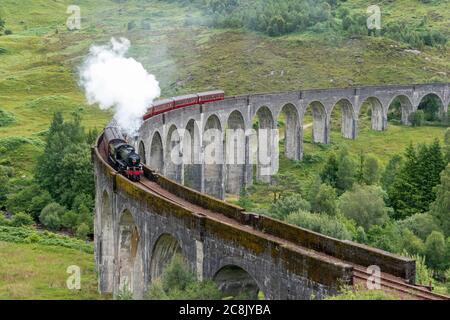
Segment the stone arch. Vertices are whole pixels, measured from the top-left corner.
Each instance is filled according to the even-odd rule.
[[[385,130],[387,125],[387,119],[383,111],[383,106],[381,102],[378,98],[374,97],[367,97],[363,102],[359,111],[359,118],[361,118],[363,111],[367,104],[368,112],[368,116],[370,116],[371,122],[371,126],[372,130],[381,131]]]
[[[111,201],[108,192],[105,190],[102,195],[101,201],[100,224],[100,234],[98,248],[99,253],[98,256],[98,260],[101,278],[99,284],[99,290],[103,293],[112,293],[113,291],[114,256],[114,243],[113,220],[113,214],[111,206]]]
[[[118,278],[118,286],[121,291],[126,290],[132,292],[135,296],[139,296],[144,291],[143,282],[142,262],[141,251],[141,241],[138,229],[134,219],[130,211],[125,210],[120,217],[119,226]]]
[[[164,233],[159,237],[154,246],[152,252],[150,264],[150,281],[153,281],[161,277],[165,268],[171,261],[175,255],[182,255],[182,249],[179,241],[173,236],[167,233]]]
[[[163,145],[161,136],[159,132],[156,132],[153,136],[151,145],[150,158],[150,167],[160,173],[163,173],[164,165],[164,158]]]
[[[202,179],[201,144],[201,136],[200,129],[197,123],[194,119],[190,119],[186,125],[185,132],[183,138],[183,147],[182,145],[183,153],[183,162],[184,170],[182,178],[183,178],[183,184],[188,187],[192,188],[200,192],[202,188]]]
[[[284,116],[284,133],[279,137],[284,136],[284,154],[286,158],[294,160],[298,160],[301,158],[300,139],[301,141],[300,132],[300,118],[298,112],[296,108],[293,104],[288,103],[282,107],[278,119],[280,116]],[[278,120],[278,125],[280,122]]]
[[[429,92],[421,96],[421,98],[417,101],[419,101],[418,105],[417,110],[422,110],[424,111],[426,116],[426,120],[431,121],[436,121],[442,119],[443,115],[444,115],[446,110],[445,106],[444,101],[439,95],[433,92]],[[435,107],[435,105],[438,109],[437,114],[437,118],[429,118],[433,115],[431,113],[433,107]]]
[[[252,139],[253,143],[257,142],[255,146],[251,145],[251,163],[255,164],[256,168],[254,168],[254,175],[257,180],[269,183],[271,182],[271,177],[277,168],[278,162],[278,136],[275,123],[275,120],[271,111],[267,106],[262,106],[256,112],[252,122],[254,127],[252,128],[256,130],[256,141]]]
[[[141,162],[145,164],[147,163],[146,155],[145,146],[143,141],[140,141],[138,149],[138,153],[141,159]]]
[[[226,192],[234,194],[239,194],[245,183],[245,172],[246,150],[245,121],[241,111],[235,110],[229,115],[227,123],[227,129],[225,134],[226,146]]]
[[[409,118],[414,109],[413,105],[409,97],[405,95],[398,95],[394,97],[389,103],[387,112],[389,120],[389,116],[394,119],[399,118],[402,124],[406,125],[410,124]]]
[[[182,159],[180,156],[182,153],[181,139],[180,134],[178,128],[173,124],[169,129],[167,136],[166,144],[165,167],[165,176],[169,178],[178,182],[182,182]]]
[[[332,114],[338,112],[334,110],[339,109],[341,117],[339,126],[341,133],[344,138],[352,139],[356,139],[357,131],[356,133],[357,128],[356,121],[354,114],[354,108],[352,104],[349,100],[344,98],[338,101],[333,107],[330,113],[332,117]],[[333,119],[331,116],[330,127],[330,131],[333,126]]]
[[[222,199],[224,196],[223,184],[222,183],[224,175],[224,141],[222,127],[220,120],[215,114],[208,117],[205,125],[203,135],[204,168],[204,192],[212,196]]]
[[[245,269],[233,264],[230,264],[223,267],[217,271],[212,280],[217,284],[219,288],[225,296],[230,297],[237,297],[241,298],[254,300],[258,299],[259,292],[262,292],[257,282]]]

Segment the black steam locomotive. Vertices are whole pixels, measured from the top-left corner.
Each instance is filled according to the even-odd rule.
[[[128,144],[124,139],[118,127],[112,126],[108,126],[105,130],[104,134],[105,144],[108,148],[107,152],[108,160],[112,167],[121,174],[125,176],[129,179],[136,182],[140,181],[143,174],[143,166],[139,155],[135,152],[135,148]]]

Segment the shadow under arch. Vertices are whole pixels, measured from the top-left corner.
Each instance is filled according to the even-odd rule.
[[[387,114],[388,120],[394,120],[401,121],[402,124],[406,125],[410,124],[410,115],[415,110],[410,99],[408,96],[402,94],[396,96],[389,102]]]
[[[226,153],[226,175],[225,182],[226,192],[234,194],[238,194],[243,190],[245,183],[245,170],[246,146],[245,123],[244,118],[241,112],[235,109],[228,117],[225,135],[226,147],[225,145]]]
[[[138,153],[141,159],[141,162],[145,164],[147,163],[146,155],[145,146],[143,141],[140,141],[138,151]]]
[[[181,152],[181,138],[178,129],[174,124],[169,129],[167,136],[166,143],[165,168],[165,173],[166,177],[180,183],[182,180],[182,159],[180,158]]]
[[[304,131],[309,127],[312,127],[312,143],[319,143],[323,144],[327,143],[327,131],[326,124],[327,120],[325,106],[319,101],[311,101],[306,108],[303,115],[303,126],[302,124],[303,137],[307,136]],[[310,110],[312,114],[312,120],[311,118]]]
[[[278,117],[278,126],[280,129],[280,124],[284,121],[284,132],[280,136],[280,142],[283,137],[284,139],[284,154],[287,159],[298,160],[301,158],[301,152],[300,143],[301,139],[300,124],[300,118],[298,112],[296,108],[293,104],[289,103],[283,106]]]
[[[210,115],[206,121],[203,134],[204,167],[204,192],[209,195],[220,199],[224,199],[224,191],[222,186],[222,182],[224,173],[224,140],[223,129],[220,120],[217,115]]]
[[[176,255],[182,255],[182,249],[180,243],[172,234],[164,233],[159,237],[154,246],[152,252],[151,256],[150,269],[150,282],[160,278],[163,274],[164,270],[171,261]]]
[[[274,163],[275,158],[278,160],[278,143],[275,143],[274,130],[276,128],[275,123],[275,119],[269,107],[265,106],[260,106],[256,112],[252,120],[253,128],[256,132],[256,137],[251,137],[250,156],[250,161],[253,165],[253,172],[252,176],[254,180],[270,183],[272,180],[273,169],[278,164]]]
[[[160,173],[163,173],[164,167],[164,156],[163,145],[161,136],[159,132],[156,132],[153,136],[151,144],[150,157],[150,167]]]
[[[187,187],[200,191],[202,183],[201,178],[202,167],[200,155],[201,154],[200,135],[200,130],[197,122],[193,119],[188,121],[186,126],[182,144],[183,162],[184,167],[183,178],[183,184]]]
[[[383,106],[380,100],[376,97],[367,97],[363,102],[359,111],[358,118],[359,123],[363,124],[364,118],[370,117],[371,129],[377,131],[381,131],[385,130],[387,125],[385,122],[384,115]]]
[[[130,211],[126,210],[122,213],[119,223],[119,238],[118,271],[118,280],[119,290],[128,290],[132,292],[138,292],[139,290],[138,286],[142,285],[142,273],[141,275],[142,262],[138,254],[140,247],[140,236],[134,219]]]
[[[442,120],[445,114],[445,106],[443,101],[439,95],[433,92],[424,94],[419,101],[418,110],[422,110],[425,114],[425,120],[430,122]]]
[[[353,105],[348,99],[344,98],[338,101],[331,109],[331,115],[330,130],[337,128],[339,129],[343,137],[349,139],[356,139],[357,133],[356,122],[354,110]],[[338,112],[338,117],[332,117]],[[336,120],[336,122],[333,121]]]
[[[227,297],[232,297],[236,299],[241,299],[256,300],[262,296],[265,297],[264,292],[260,288],[258,284],[254,278],[244,269],[236,265],[230,264],[223,267],[217,271],[212,280],[217,284],[220,291]]]

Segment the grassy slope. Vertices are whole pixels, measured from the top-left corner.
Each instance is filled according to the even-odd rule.
[[[101,296],[97,293],[97,282],[93,258],[91,254],[71,249],[29,244],[19,244],[0,242],[0,299],[101,299],[107,297]],[[70,275],[66,272],[67,268],[72,265],[78,265],[81,269],[81,290],[68,290],[66,284],[67,279]]]
[[[293,34],[275,39],[261,35],[234,30],[213,30],[197,26],[186,26],[186,19],[201,19],[198,11],[156,1],[144,1],[132,0],[122,4],[106,0],[54,0],[1,0],[0,13],[14,34],[9,36],[0,36],[0,47],[8,51],[0,56],[0,108],[13,113],[17,119],[16,123],[6,127],[0,127],[0,139],[15,136],[37,139],[48,126],[54,111],[62,111],[67,117],[74,109],[84,108],[84,126],[101,128],[112,115],[85,104],[83,94],[78,87],[76,69],[92,43],[104,43],[112,36],[125,36],[132,41],[131,55],[139,60],[160,80],[164,96],[217,88],[224,88],[229,95],[243,93],[368,84],[449,81],[450,68],[449,49],[427,49],[419,55],[406,52],[407,47],[385,39],[364,37],[357,39],[329,41],[325,37],[308,34]],[[67,249],[34,248],[30,245],[1,244],[0,270],[8,270],[0,274],[0,297],[75,297],[63,289],[65,266],[79,255]],[[442,137],[442,129],[434,128],[414,129],[392,125],[386,134],[369,131],[363,128],[357,141],[342,140],[337,132],[332,134],[332,145],[325,147],[306,145],[305,150],[325,158],[327,152],[343,144],[347,144],[356,155],[360,149],[377,154],[385,162],[390,155],[403,149],[410,142],[429,142],[435,137]],[[399,18],[415,21],[425,14],[429,15],[428,24],[448,32],[449,13],[443,4],[423,4],[417,0],[399,0],[392,2],[382,1],[383,16],[387,21]],[[21,163],[19,173],[30,175],[36,156],[41,150],[40,145],[23,144],[0,155],[0,164],[12,157]],[[80,5],[82,12],[82,30],[75,32],[65,31],[66,7],[74,3]],[[291,170],[307,180],[320,164],[298,164],[282,159],[282,170]],[[55,294],[47,291],[51,273],[58,274]],[[367,3],[361,0],[350,0],[344,5],[365,10]],[[62,261],[61,269],[52,269],[54,264],[35,263],[48,257],[50,261]],[[144,20],[150,23],[152,29],[144,30],[139,27]],[[127,24],[133,21],[138,27],[128,32]],[[26,278],[30,274],[36,275],[34,282]],[[90,290],[85,297],[96,297]],[[261,196],[259,201],[264,202],[269,197]],[[85,262],[88,270],[92,271],[89,262]]]

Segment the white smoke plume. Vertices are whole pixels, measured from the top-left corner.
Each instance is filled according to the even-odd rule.
[[[82,66],[80,72],[80,83],[84,90],[89,104],[93,104],[98,103],[101,109],[105,110],[113,108],[115,112],[114,117],[120,127],[130,136],[134,136],[142,123],[144,114],[154,99],[160,96],[160,89],[159,84],[154,75],[148,73],[141,63],[132,58],[124,56],[129,51],[130,43],[129,39],[121,38],[118,40],[112,38],[110,44],[102,46],[92,46],[89,53]]]

